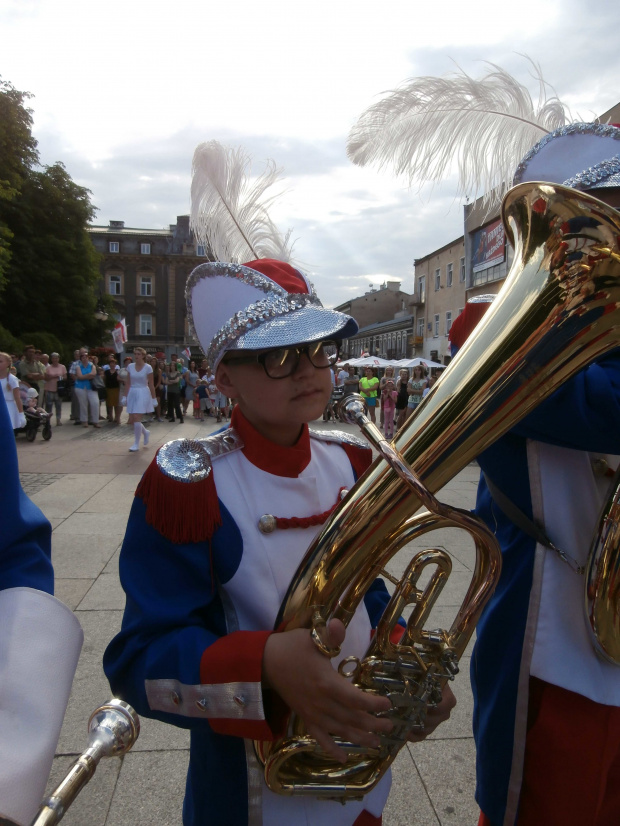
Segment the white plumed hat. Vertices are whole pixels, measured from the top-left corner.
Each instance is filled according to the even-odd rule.
[[[186,288],[186,296],[190,325],[204,352],[211,367],[214,371],[227,350],[253,350],[287,346],[325,339],[343,339],[354,335],[359,327],[352,317],[323,307],[308,279],[291,264],[273,259],[265,258],[242,264],[212,262],[199,265],[189,276]]]

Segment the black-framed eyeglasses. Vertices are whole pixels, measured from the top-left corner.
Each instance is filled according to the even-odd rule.
[[[337,362],[339,354],[339,342],[332,340],[325,340],[300,346],[283,347],[239,357],[235,355],[225,360],[225,364],[246,364],[257,363],[261,364],[267,376],[273,379],[282,379],[290,376],[297,370],[302,354],[306,354],[313,367],[320,369],[331,367]]]

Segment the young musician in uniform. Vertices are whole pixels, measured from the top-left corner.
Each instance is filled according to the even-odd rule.
[[[131,703],[139,713],[191,729],[191,751],[183,818],[185,826],[216,824],[379,824],[391,781],[387,775],[363,801],[337,802],[305,796],[281,797],[266,787],[251,739],[270,740],[281,733],[286,705],[302,717],[310,735],[338,760],[344,757],[332,734],[365,746],[378,745],[378,733],[390,731],[390,722],[373,715],[390,707],[388,699],[361,692],[335,671],[333,665],[316,647],[307,628],[272,634],[278,610],[305,551],[343,494],[368,465],[372,454],[364,442],[341,433],[314,433],[307,424],[322,414],[331,392],[330,367],[337,361],[339,340],[355,333],[358,324],[350,317],[322,307],[307,279],[289,264],[265,258],[242,265],[206,263],[194,270],[187,285],[188,304],[196,334],[213,367],[219,392],[237,401],[229,429],[201,441],[177,440],[163,446],[138,487],[121,554],[119,573],[128,598],[122,628],[105,653],[104,666],[114,692]],[[341,656],[363,655],[388,592],[378,579],[348,625]],[[343,625],[334,620],[328,631],[333,643],[345,636]]]
[[[479,622],[471,669],[474,698],[474,732],[477,749],[477,800],[482,811],[480,826],[614,826],[620,822],[620,667],[599,657],[589,637],[584,609],[585,579],[583,572],[602,503],[606,500],[620,453],[620,351],[616,349],[576,375],[478,458],[482,472],[476,511],[495,533],[502,547],[503,567],[499,584]],[[620,128],[592,123],[566,126],[544,137],[525,157],[518,168],[514,182],[545,181],[585,191],[615,207],[620,207]],[[562,558],[540,534],[539,527],[566,556]],[[567,254],[579,257],[578,247]]]

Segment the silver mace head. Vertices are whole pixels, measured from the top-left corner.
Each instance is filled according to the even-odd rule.
[[[129,704],[121,700],[115,698],[96,709],[90,716],[88,725],[89,741],[89,748],[98,747],[97,751],[102,757],[119,756],[129,751],[139,736],[140,730],[140,723],[138,715]]]
[[[115,698],[98,708],[91,714],[88,725],[88,747],[76,760],[65,777],[52,793],[42,804],[31,826],[56,826],[79,793],[92,777],[101,758],[123,755],[130,750],[139,735],[140,727],[139,717],[128,703]]]

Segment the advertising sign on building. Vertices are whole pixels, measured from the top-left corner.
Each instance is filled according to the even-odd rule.
[[[499,219],[494,222],[480,229],[474,233],[472,241],[473,256],[472,265],[472,269],[473,273],[479,272],[502,262],[505,258],[505,234],[502,221]]]

